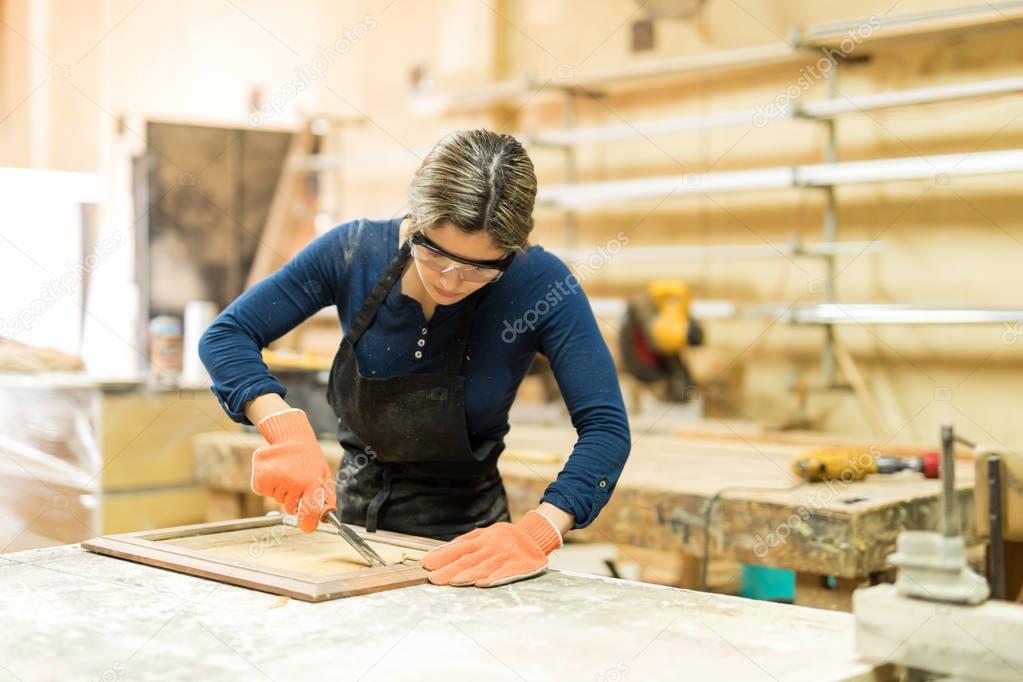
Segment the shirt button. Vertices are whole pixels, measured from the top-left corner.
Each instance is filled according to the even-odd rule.
[[[605,480],[600,480],[598,485],[599,485],[600,488],[605,488],[607,485],[607,481]]]
[[[422,355],[422,352],[420,351],[416,351],[414,354],[417,359],[421,359]]]
[[[428,329],[425,327],[421,329],[421,333],[422,335],[426,335],[428,333]]]
[[[417,345],[422,348],[425,344],[425,340],[421,339],[417,341]]]

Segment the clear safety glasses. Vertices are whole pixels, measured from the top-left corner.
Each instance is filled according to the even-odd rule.
[[[446,251],[433,242],[422,233],[416,233],[410,238],[412,256],[419,265],[435,272],[442,273],[452,270],[456,271],[463,281],[475,283],[487,283],[496,281],[510,265],[514,257],[513,252],[501,259],[489,261],[474,261],[462,258]]]

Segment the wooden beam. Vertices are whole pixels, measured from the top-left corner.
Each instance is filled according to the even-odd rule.
[[[301,160],[312,152],[314,139],[310,123],[308,122],[294,134],[285,158],[266,221],[247,280],[246,287],[250,287],[273,272],[286,262],[294,253],[293,245],[296,238],[295,234],[289,234],[289,230],[294,203],[299,197],[299,183],[306,175],[301,169]],[[308,237],[312,237],[311,220],[309,222]]]

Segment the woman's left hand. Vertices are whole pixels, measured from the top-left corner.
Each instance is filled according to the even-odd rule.
[[[562,546],[561,532],[552,521],[538,511],[533,510],[526,513],[515,523],[500,522],[487,527],[474,530],[428,553],[423,557],[422,566],[428,570],[430,582],[436,585],[491,587],[503,585],[537,575],[545,570],[548,564],[547,555]]]

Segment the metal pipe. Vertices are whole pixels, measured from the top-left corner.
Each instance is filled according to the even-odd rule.
[[[904,107],[918,106],[1013,94],[1023,92],[1023,78],[1016,77],[868,94],[817,101],[801,102],[797,108],[787,107],[770,113],[770,122],[802,118],[819,120],[828,119],[844,115]],[[754,125],[758,117],[765,115],[761,108],[753,108],[700,115],[675,116],[604,125],[569,127],[516,135],[529,144],[545,146],[563,146],[648,137],[665,136],[697,131]]]
[[[576,129],[566,128],[544,131],[521,136],[532,144],[555,146],[579,144],[645,137],[662,136],[720,128],[735,127],[748,127],[753,124],[756,113],[755,109],[748,109],[704,115],[678,116],[644,120],[633,123],[581,127]],[[791,112],[787,110],[772,118],[792,118]]]
[[[1017,0],[1003,2],[986,2],[973,5],[937,9],[882,17],[876,26],[872,26],[867,18],[818,23],[807,26],[801,32],[800,47],[839,47],[853,35],[859,35],[867,26],[871,29],[861,42],[866,45],[945,35],[960,35],[981,30],[1011,27],[1018,22],[1023,11],[1023,4]]]
[[[1023,92],[1023,78],[1016,77],[975,82],[970,82],[923,88],[867,94],[843,98],[839,100],[827,100],[803,103],[798,111],[799,115],[809,118],[829,118],[844,114],[857,113],[903,107],[943,103],[969,99],[1012,94]]]
[[[1002,527],[1001,458],[997,456],[990,456],[987,460],[988,516],[990,532],[990,541],[988,558],[989,564],[989,578],[991,597],[997,599],[1005,599],[1005,566],[1003,528]]]
[[[857,325],[912,324],[939,324],[944,325],[1005,323],[1023,321],[1023,309],[919,307],[895,304],[848,304],[792,306],[784,303],[738,304],[721,300],[695,300],[692,305],[692,315],[698,319],[776,319],[793,324],[853,324]],[[619,316],[625,313],[625,299],[618,297],[592,297],[590,301],[596,315]]]
[[[718,74],[749,70],[758,70],[805,61],[804,53],[783,42],[656,59],[646,59],[618,64],[608,67],[583,71],[573,75],[572,86],[595,89],[617,84],[629,84],[637,80]],[[544,91],[554,93],[554,87],[548,87],[551,81],[526,76],[488,83],[477,87],[420,96],[412,100],[412,108],[416,113],[434,115],[442,113],[483,107],[535,96]]]
[[[1023,172],[1023,148],[998,151],[894,158],[717,172],[712,173],[659,176],[569,185],[549,185],[538,191],[536,203],[568,208],[589,209],[611,203],[644,199],[663,199],[668,195],[676,197],[716,193],[739,192],[909,180],[933,180],[962,176]]]
[[[954,453],[955,439],[952,425],[941,425],[941,443],[942,447],[940,475],[942,483],[942,496],[941,500],[942,514],[942,528],[944,536],[949,538],[958,536],[959,532],[955,493],[955,457]]]
[[[773,304],[794,324],[973,324],[1012,323],[1023,321],[1023,309],[938,306],[919,306],[900,304],[849,304],[837,303],[789,307],[782,304]]]
[[[570,186],[578,182],[576,150],[573,146],[563,147],[563,167],[565,184]],[[562,111],[562,123],[565,128],[570,129],[577,124],[577,103],[575,93],[572,89],[566,89],[563,95],[565,99]],[[575,246],[577,241],[578,224],[576,212],[569,207],[565,211],[563,217],[563,243],[568,247]]]
[[[695,246],[666,245],[658,246],[640,246],[630,245],[614,255],[614,260],[624,262],[657,262],[672,264],[683,261],[732,260],[788,257],[828,257],[846,254],[858,256],[867,253],[879,253],[888,246],[882,241],[864,241],[820,242],[804,244],[793,241],[784,243]],[[558,256],[569,262],[584,262],[598,252],[593,248],[577,247],[573,248],[552,249]]]
[[[824,330],[824,341],[821,356],[822,383],[826,388],[835,385],[835,329],[829,323]],[[838,226],[838,208],[835,186],[826,187],[826,203],[823,228],[823,238],[825,242],[833,243],[837,240]],[[824,299],[826,304],[834,304],[836,300],[836,266],[834,257],[826,257],[825,264]],[[838,145],[836,120],[830,119],[825,121],[827,140],[825,151],[825,161],[832,164],[838,162]],[[838,64],[833,64],[827,79],[829,100],[834,100],[838,95]]]

